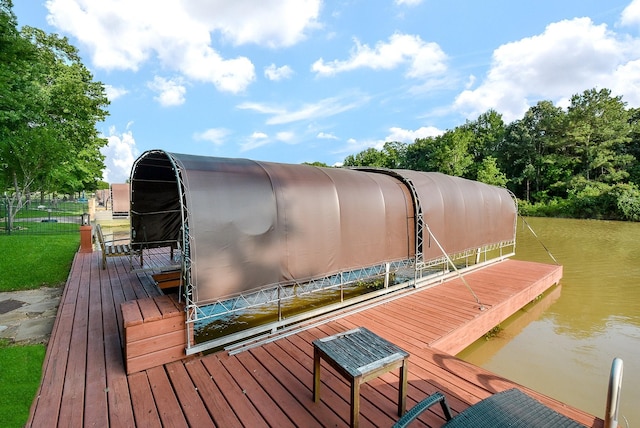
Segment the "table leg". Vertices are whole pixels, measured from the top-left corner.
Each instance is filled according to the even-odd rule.
[[[398,410],[398,416],[402,416],[406,410],[406,401],[408,377],[408,361],[409,360],[405,359],[400,369],[399,389]]]
[[[320,354],[318,350],[314,346],[314,368],[313,395],[313,399],[316,404],[319,400],[320,388]]]
[[[354,378],[351,382],[351,407],[350,426],[353,428],[357,428],[359,425],[359,412],[360,390],[360,384],[359,379]]]

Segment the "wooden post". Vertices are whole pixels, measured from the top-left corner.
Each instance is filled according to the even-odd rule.
[[[84,225],[80,227],[80,248],[79,253],[93,253],[92,230],[92,225]]]

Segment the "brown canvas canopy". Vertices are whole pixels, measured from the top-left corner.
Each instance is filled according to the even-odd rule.
[[[193,301],[200,304],[277,284],[299,282],[383,263],[411,259],[419,263],[444,256],[431,238],[436,238],[447,253],[452,254],[515,241],[516,206],[508,190],[442,174],[416,171],[328,168],[178,154],[155,150],[146,152],[136,160],[131,173],[131,205],[132,243],[147,248],[170,245],[180,247],[192,287]]]

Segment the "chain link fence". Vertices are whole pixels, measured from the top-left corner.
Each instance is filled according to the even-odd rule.
[[[57,197],[53,197],[24,200],[23,207],[11,218],[10,200],[5,196],[0,202],[0,234],[21,234],[38,235],[45,234],[78,233],[79,227],[82,223],[82,214],[88,212],[88,203],[86,199],[73,199],[66,197]]]

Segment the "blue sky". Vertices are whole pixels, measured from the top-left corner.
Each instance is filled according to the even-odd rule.
[[[522,0],[461,1],[457,0],[233,0],[13,0],[19,25],[29,25],[66,36],[78,47],[85,64],[108,89],[110,116],[97,127],[107,139],[105,180],[118,183],[127,180],[133,160],[148,149],[162,149],[172,152],[293,163],[320,161],[332,165],[341,163],[345,157],[371,147],[381,148],[385,141],[413,142],[417,138],[437,135],[494,108],[509,122],[522,117],[527,108],[543,99],[565,108],[571,95],[593,88],[609,88],[631,107],[640,107],[640,0]]]

